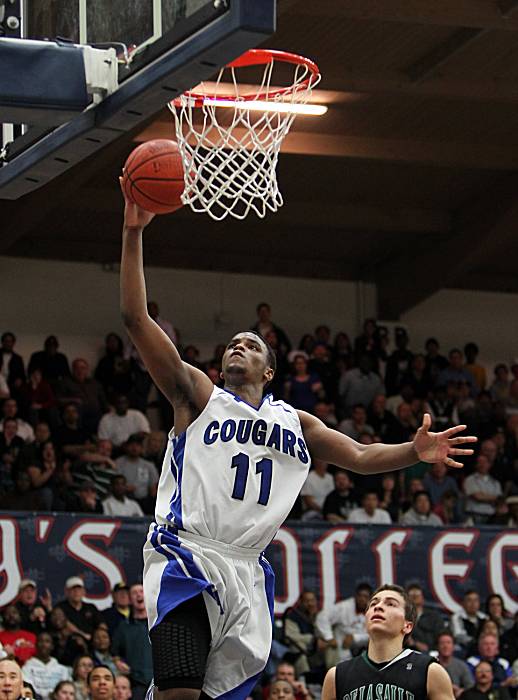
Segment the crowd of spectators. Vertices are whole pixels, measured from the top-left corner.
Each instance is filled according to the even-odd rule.
[[[397,474],[361,476],[336,470],[332,465],[315,463],[290,517],[331,522],[383,523],[396,522],[407,525],[494,524],[516,527],[518,520],[518,363],[495,365],[493,379],[478,361],[479,347],[471,341],[442,355],[438,340],[429,337],[423,350],[412,348],[407,331],[401,327],[394,329],[394,350],[389,352],[389,333],[372,319],[365,321],[362,333],[352,341],[344,331],[333,336],[326,324],[303,336],[297,346],[273,320],[270,305],[261,302],[252,329],[261,333],[275,350],[278,369],[268,391],[298,408],[314,414],[329,426],[366,445],[378,441],[395,443],[412,440],[425,412],[431,413],[433,429],[442,430],[456,423],[466,423],[468,432],[479,436],[479,448],[462,470],[448,470],[444,465],[419,463]],[[159,391],[150,394],[153,383],[135,348],[112,332],[107,334],[103,354],[93,372],[85,359],[78,357],[69,362],[54,335],[45,340],[43,349],[33,353],[27,362],[16,351],[16,336],[8,330],[0,338],[0,509],[73,511],[118,516],[152,514],[166,436],[173,419],[171,407]],[[205,371],[214,383],[219,386],[223,345],[216,346],[211,359],[202,363],[198,348],[178,342],[179,332],[160,316],[157,303],[149,302],[149,313],[176,344],[184,360]],[[148,415],[151,406],[159,411],[161,430],[151,430]]]
[[[27,578],[21,582],[17,599],[2,610],[0,634],[0,696],[17,700],[22,697],[34,700],[130,700],[143,700],[152,677],[151,652],[142,584],[136,583],[130,586],[121,581],[112,590],[113,606],[101,612],[95,605],[84,601],[85,589],[83,579],[73,576],[66,580],[64,590],[65,598],[54,605],[48,590],[39,597],[36,582]],[[12,684],[20,682],[22,687],[18,692],[12,690]],[[9,683],[12,692],[3,696]],[[106,682],[111,690],[107,695]]]

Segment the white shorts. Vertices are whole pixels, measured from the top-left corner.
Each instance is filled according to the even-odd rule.
[[[267,662],[271,647],[274,597],[274,572],[260,550],[224,544],[196,535],[152,524],[144,548],[144,592],[150,629],[163,620],[164,616],[178,605],[198,594],[203,593],[211,628],[212,638],[203,687],[203,691],[211,697],[238,700],[246,698],[256,683]]]

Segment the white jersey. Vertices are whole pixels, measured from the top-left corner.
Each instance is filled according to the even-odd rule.
[[[274,401],[271,395],[266,396],[257,409],[230,391],[215,387],[205,408],[188,429],[176,437],[171,430],[157,493],[155,518],[158,525],[169,525],[185,531],[227,544],[264,549],[270,542],[289,513],[306,479],[310,463],[310,458],[296,410],[282,401]]]

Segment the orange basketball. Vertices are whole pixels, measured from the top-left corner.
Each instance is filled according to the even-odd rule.
[[[123,169],[123,188],[127,197],[144,210],[158,214],[170,213],[182,206],[181,198],[184,188],[184,171],[182,159],[176,141],[164,139],[157,139],[143,143],[133,150],[127,159]]]

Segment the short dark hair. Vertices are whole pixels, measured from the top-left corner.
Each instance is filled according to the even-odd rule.
[[[105,669],[109,671],[111,675],[113,680],[115,681],[115,677],[112,670],[106,665],[104,664],[99,664],[94,667],[89,673],[87,677],[87,685],[90,685],[91,676],[93,672],[100,668]]]
[[[416,607],[403,587],[396,584],[383,584],[376,589],[371,596],[371,600],[379,593],[383,591],[392,591],[398,593],[403,598],[405,606],[405,620],[410,621],[414,626],[417,619],[417,614]]]
[[[452,632],[448,629],[444,629],[437,635],[436,642],[437,644],[441,637],[446,636],[450,637],[455,642],[455,638]]]
[[[16,337],[14,333],[10,331],[7,331],[3,333],[0,340],[1,340],[2,343],[8,336],[11,336],[13,340],[13,342],[16,342]]]
[[[466,354],[471,351],[477,353],[478,355],[479,349],[479,348],[477,344],[473,342],[469,342],[465,344],[464,349],[464,353]]]
[[[271,310],[271,308],[269,304],[265,302],[261,302],[257,305],[256,309],[256,313],[260,313],[258,312],[262,309],[260,308],[267,308],[270,312]]]
[[[419,490],[414,493],[412,499],[412,504],[415,504],[418,498],[423,495],[427,497],[429,502],[431,503],[431,499],[430,494],[428,491],[424,490]]]

